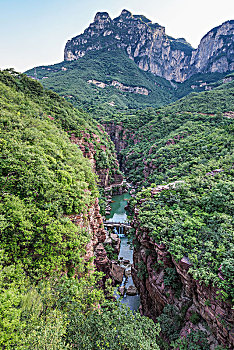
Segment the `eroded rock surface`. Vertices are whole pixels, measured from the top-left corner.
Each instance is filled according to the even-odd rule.
[[[132,268],[132,276],[141,298],[140,312],[145,315],[155,320],[162,313],[165,306],[169,304],[174,306],[178,313],[183,314],[184,324],[180,332],[182,337],[193,329],[198,330],[202,328],[204,322],[207,324],[212,332],[206,334],[210,341],[210,349],[214,348],[214,344],[218,343],[222,344],[230,349],[233,349],[234,343],[234,335],[233,331],[234,313],[230,303],[217,297],[217,289],[210,285],[207,286],[198,280],[194,280],[188,271],[191,265],[187,257],[182,258],[180,262],[176,262],[163,244],[157,244],[149,237],[148,232],[139,226],[136,211],[135,221],[137,248],[134,249],[134,265]],[[177,277],[172,286],[165,283],[166,268],[175,269]],[[203,322],[199,322],[195,327],[191,321],[191,313],[197,313]]]
[[[84,33],[73,38],[66,43],[64,54],[64,60],[69,61],[76,60],[84,56],[90,51],[96,51],[105,49],[109,51],[117,48],[125,51],[129,58],[133,60],[142,70],[147,71],[170,80],[174,80],[181,83],[195,73],[216,72],[226,72],[234,69],[233,53],[234,53],[233,37],[234,31],[234,21],[228,21],[213,29],[203,37],[197,49],[193,49],[189,43],[183,38],[175,39],[167,35],[164,27],[151,21],[142,15],[134,15],[124,9],[118,18],[111,19],[108,13],[104,12],[100,12],[96,14],[94,21],[84,32]],[[147,94],[147,91],[143,91],[141,87],[136,93]],[[119,85],[119,89],[124,89],[124,86]]]

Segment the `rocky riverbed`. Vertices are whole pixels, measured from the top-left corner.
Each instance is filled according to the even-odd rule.
[[[116,299],[121,298],[121,303],[128,305],[132,311],[138,310],[140,303],[140,298],[137,291],[132,278],[133,256],[133,250],[128,239],[124,234],[120,234],[120,229],[118,234],[116,233],[118,228],[109,229],[109,233],[107,234],[106,243],[109,242],[109,245],[115,241],[114,247],[115,253],[118,246],[119,250],[118,259],[111,262],[111,275],[114,280],[118,286],[115,293]],[[112,201],[110,203],[111,208],[110,213],[107,217],[108,222],[115,222],[122,223],[126,222],[127,218],[127,214],[125,209],[128,201],[132,196],[128,193],[123,194],[112,197]],[[120,245],[116,242],[119,241]]]

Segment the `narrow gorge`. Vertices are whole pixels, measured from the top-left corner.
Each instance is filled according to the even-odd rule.
[[[185,181],[176,181],[167,185],[155,186],[136,195],[132,190],[132,220],[131,224],[134,229],[133,239],[134,251],[133,257],[132,276],[141,298],[140,310],[141,314],[160,322],[162,333],[162,337],[167,344],[179,337],[191,338],[195,341],[197,334],[201,340],[205,339],[208,349],[216,349],[219,344],[232,349],[234,342],[233,324],[234,318],[231,301],[223,300],[220,287],[213,286],[211,281],[206,282],[194,277],[193,263],[189,259],[187,254],[178,258],[178,253],[173,254],[169,244],[162,243],[163,238],[155,240],[154,235],[155,228],[160,224],[160,220],[166,220],[165,216],[159,219],[153,203],[155,197],[161,195],[169,199]],[[131,166],[125,166],[129,161],[129,144],[132,148],[143,142],[137,130],[127,128],[126,122],[117,122],[109,121],[104,124],[105,129],[114,143],[122,169],[131,174]],[[143,161],[144,168],[142,180],[146,180],[152,171],[157,172],[157,168],[152,168],[152,164]],[[176,143],[183,141],[185,135],[169,139],[165,142],[168,152],[170,146],[175,147]],[[223,169],[217,169],[212,172],[206,174],[206,178],[222,175]],[[217,272],[217,279],[222,283],[226,278],[222,271],[221,264]],[[149,155],[153,152],[152,146],[148,146],[150,150]],[[139,193],[138,185],[133,181],[135,187]],[[165,202],[165,208],[172,200]],[[147,213],[151,209],[151,216]]]
[[[0,70],[0,348],[7,350],[234,350],[234,297],[233,174],[234,62],[234,21],[222,18],[217,26],[204,35],[196,49],[183,38],[175,38],[167,34],[165,28],[142,15],[136,15],[125,9],[113,20],[107,12],[97,12],[92,23],[81,33],[81,27],[77,27],[80,33],[66,42],[63,62],[31,68],[22,74],[11,68]],[[205,30],[214,22],[209,20],[198,29]],[[67,17],[70,26],[73,22],[74,12]],[[71,11],[69,5],[64,3],[64,9]],[[80,20],[84,13],[80,6]],[[14,47],[14,56],[19,53]],[[75,26],[69,33],[75,33]]]

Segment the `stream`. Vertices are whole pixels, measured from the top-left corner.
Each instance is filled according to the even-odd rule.
[[[111,206],[111,214],[106,216],[108,222],[115,222],[122,223],[127,220],[127,216],[125,208],[127,206],[127,202],[131,197],[130,193],[125,193],[121,195],[113,196]],[[125,235],[121,234],[120,237],[121,241],[120,250],[118,258],[120,260],[129,260],[131,265],[133,262],[133,249],[131,249],[129,242],[128,244],[128,239]],[[129,307],[133,311],[138,310],[140,303],[140,296],[138,295],[131,296],[126,294],[120,297],[117,293],[116,298],[122,298],[121,302]],[[121,285],[121,286],[125,286],[125,289],[134,284],[131,275],[126,278],[125,276]],[[120,264],[121,267],[125,265]]]

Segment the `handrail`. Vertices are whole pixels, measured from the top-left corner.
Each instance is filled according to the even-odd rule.
[[[113,225],[111,226],[115,225],[130,226],[130,222],[126,222],[122,223],[118,222],[103,222],[104,225]]]

